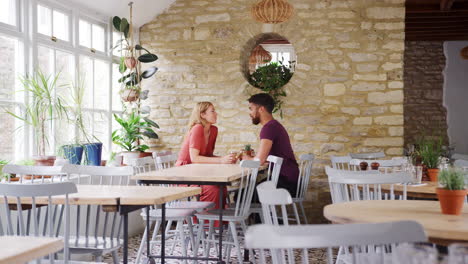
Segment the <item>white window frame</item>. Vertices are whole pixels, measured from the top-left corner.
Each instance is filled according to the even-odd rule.
[[[52,3],[54,2],[43,0],[37,0],[37,2],[34,6],[33,16],[35,23],[33,23],[33,34],[37,35],[38,40],[53,42],[65,47],[65,46],[72,47],[73,40],[74,36],[73,31],[73,13],[72,9],[65,8],[63,5]],[[55,10],[60,11],[68,16],[68,42],[55,36],[54,35],[54,18],[53,11]],[[37,12],[37,6],[40,5],[49,8],[51,11],[51,23],[50,28],[51,32],[51,36],[46,35],[38,32],[37,21],[38,17]]]
[[[112,36],[112,31],[109,30],[109,24],[107,24],[101,21],[94,19],[90,18],[90,17],[80,13],[77,19],[77,27],[79,27],[79,20],[81,20],[85,21],[89,23],[91,27],[90,34],[91,34],[90,39],[91,47],[88,47],[80,45],[79,37],[79,28],[77,28],[76,35],[77,40],[76,43],[77,47],[84,52],[88,52],[103,56],[108,56],[110,48],[109,47],[111,42]],[[92,45],[93,45],[92,26],[93,24],[101,26],[104,28],[104,32],[105,36],[104,41],[104,51],[100,51],[93,48]]]

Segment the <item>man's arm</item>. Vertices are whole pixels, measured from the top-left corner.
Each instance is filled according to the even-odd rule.
[[[256,158],[260,160],[260,164],[261,164],[265,163],[268,156],[270,152],[272,145],[272,140],[266,139],[261,139],[260,142],[259,149],[255,157]]]

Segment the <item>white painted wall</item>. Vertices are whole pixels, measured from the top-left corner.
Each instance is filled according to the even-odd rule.
[[[448,133],[450,142],[451,145],[455,146],[455,153],[468,154],[468,60],[464,59],[460,56],[460,50],[468,45],[468,41],[449,41],[444,43],[444,51],[446,58],[446,66],[444,72],[444,105],[447,110]]]

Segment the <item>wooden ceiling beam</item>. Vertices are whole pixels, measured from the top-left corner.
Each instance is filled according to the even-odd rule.
[[[451,9],[454,2],[454,0],[441,0],[440,5],[440,10],[443,11],[450,11],[450,9]]]

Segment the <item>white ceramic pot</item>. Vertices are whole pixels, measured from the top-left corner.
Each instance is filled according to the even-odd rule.
[[[135,159],[139,158],[140,151],[135,151],[131,152],[125,151],[126,152],[121,152],[121,154],[123,157],[123,165],[127,165],[131,164],[131,161]]]

